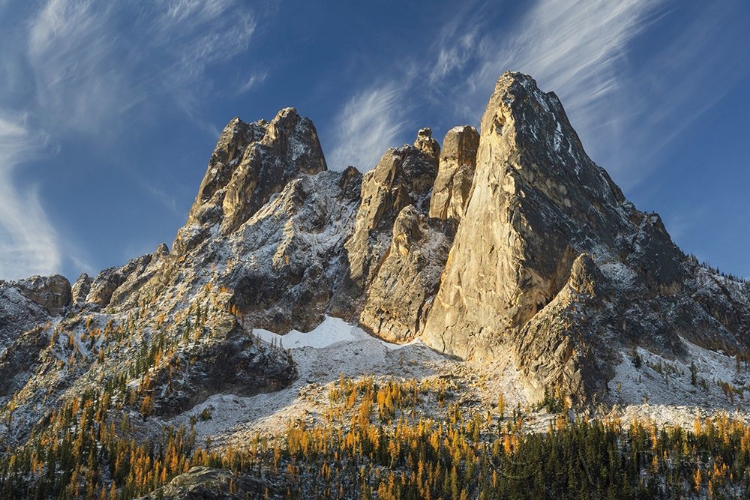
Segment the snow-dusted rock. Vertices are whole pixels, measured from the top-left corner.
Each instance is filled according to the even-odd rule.
[[[236,118],[229,122],[223,131],[210,162],[185,226],[178,234],[174,247],[178,254],[183,254],[211,235],[210,228],[215,224],[220,224],[222,235],[228,235],[233,232],[300,173],[313,174],[327,169],[315,127],[309,119],[299,116],[294,108],[285,108],[278,113],[271,122],[260,121],[248,124]]]
[[[75,303],[84,303],[90,291],[92,280],[87,273],[82,273],[77,279],[73,285],[71,289],[72,295],[72,301]]]
[[[507,73],[500,77],[483,118],[473,185],[436,298],[422,336],[433,348],[465,358],[492,359],[502,350],[511,349],[532,401],[542,399],[545,389],[560,388],[578,401],[584,401],[603,388],[620,356],[613,353],[618,346],[640,345],[673,357],[684,354],[679,336],[706,347],[742,354],[750,343],[741,292],[705,292],[710,280],[695,285],[696,266],[673,244],[658,215],[638,212],[601,168],[589,160],[556,95],[540,91],[532,78],[518,73]],[[598,294],[581,294],[573,283],[582,276]]]
[[[366,174],[362,181],[362,194],[353,236],[345,243],[349,259],[351,279],[364,290],[373,276],[390,244],[392,237],[392,228],[398,214],[408,205],[413,205],[420,213],[426,213],[429,208],[429,198],[437,172],[437,155],[439,148],[435,148],[429,129],[422,129],[414,146],[405,145],[399,148],[388,150],[374,169]]]
[[[238,475],[226,470],[206,467],[193,467],[186,472],[172,479],[169,484],[148,495],[148,498],[161,498],[165,500],[242,500],[250,498],[258,498],[271,495],[275,498],[279,495],[276,486],[268,481],[245,474]]]
[[[303,175],[287,184],[283,190],[224,242],[220,239],[213,243],[217,253],[226,251],[234,263],[231,270],[218,280],[233,291],[231,301],[245,319],[255,327],[268,329],[278,333],[285,333],[292,329],[310,331],[322,321],[335,297],[346,302],[347,292],[348,263],[344,249],[344,240],[352,233],[359,196],[358,190],[349,189],[359,175],[355,172],[341,173],[325,171],[314,175]]]
[[[410,204],[402,210],[393,224],[391,245],[366,293],[366,302],[360,319],[361,325],[376,335],[390,342],[407,342],[412,340],[423,328],[440,282],[440,277],[451,246],[455,226],[451,222],[428,218]]]
[[[65,308],[69,306],[72,298],[70,282],[64,277],[60,275],[54,275],[52,276],[36,276],[16,282],[16,286],[21,293],[35,303],[39,305],[47,311],[51,316],[57,316],[61,314]]]
[[[178,230],[171,252],[165,245],[122,266],[101,271],[93,280],[83,275],[72,288],[63,277],[33,278],[15,283],[0,282],[0,379],[0,405],[14,398],[16,426],[0,429],[7,444],[21,443],[62,402],[107,383],[119,405],[136,414],[147,395],[155,413],[180,419],[224,391],[269,401],[262,392],[288,387],[302,389],[308,377],[330,382],[342,370],[351,375],[388,357],[388,369],[401,369],[415,351],[429,353],[431,365],[450,362],[419,344],[420,339],[458,364],[460,357],[513,376],[497,387],[526,393],[516,400],[534,404],[551,390],[561,390],[574,402],[631,400],[642,390],[625,387],[615,399],[610,381],[628,382],[635,376],[622,353],[634,350],[647,359],[671,360],[682,369],[697,355],[731,364],[732,356],[747,357],[750,340],[750,285],[701,267],[673,244],[658,215],[637,211],[602,169],[589,160],[556,95],[540,91],[529,76],[509,72],[501,77],[482,120],[481,135],[468,125],[449,130],[441,150],[428,128],[420,130],[414,144],[388,150],[375,169],[362,176],[355,168],[329,173],[312,123],[288,107],[270,122],[231,120],[220,137],[185,225]],[[311,354],[312,345],[295,347],[300,371],[283,345],[286,332],[296,342],[312,329],[319,335],[335,317],[354,323],[391,342],[414,341],[423,347],[398,352],[360,331],[319,347],[337,354],[326,357]],[[702,374],[710,373],[709,361],[697,363]],[[158,429],[144,410],[145,428]],[[656,380],[643,385],[655,393]],[[279,412],[289,394],[277,400]]]

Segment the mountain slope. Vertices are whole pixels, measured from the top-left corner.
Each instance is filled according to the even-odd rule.
[[[276,424],[294,416],[307,422],[319,422],[340,371],[352,378],[365,369],[429,384],[421,411],[440,420],[459,407],[478,415],[495,411],[500,393],[515,405],[601,410],[597,403],[633,405],[646,393],[665,403],[707,401],[714,408],[731,408],[750,382],[740,362],[750,360],[750,285],[702,267],[673,244],[658,214],[639,212],[608,176],[586,154],[556,95],[540,91],[531,77],[516,72],[501,75],[482,119],[480,132],[467,125],[450,129],[441,148],[428,127],[420,130],[413,144],[387,150],[375,169],[362,175],[353,166],[340,173],[328,171],[314,125],[291,108],[282,109],[270,122],[231,120],[221,135],[184,226],[178,230],[171,250],[165,245],[118,268],[106,269],[93,278],[83,274],[73,286],[61,276],[0,283],[0,377],[7,381],[0,389],[0,455],[32,448],[56,433],[74,432],[60,422],[59,408],[98,408],[101,420],[123,418],[124,437],[145,443],[171,433],[173,423],[190,423],[192,432],[217,404],[222,412],[236,398],[255,408],[231,419],[239,427],[207,426],[201,437],[227,442],[244,435],[237,428],[259,425],[257,414]],[[284,346],[284,334],[327,331],[332,323],[349,333],[312,345]],[[446,385],[456,405],[443,408]],[[354,325],[389,343],[369,338]],[[432,399],[433,384],[442,388]],[[705,398],[695,391],[703,383]]]

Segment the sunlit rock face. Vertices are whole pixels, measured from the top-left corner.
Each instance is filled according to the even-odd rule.
[[[212,155],[198,194],[189,214],[187,223],[178,235],[174,247],[179,254],[193,247],[209,236],[207,228],[219,223],[222,236],[233,232],[287,185],[300,174],[313,174],[326,170],[326,164],[315,127],[309,119],[298,115],[294,108],[284,108],[269,122],[262,120],[248,124],[237,118],[233,119],[225,128]]]
[[[439,147],[432,137],[430,129],[421,129],[413,146],[407,145],[387,151],[373,170],[365,174],[362,183],[361,203],[356,218],[354,233],[346,243],[350,267],[350,277],[362,290],[367,288],[391,242],[393,225],[400,212],[409,205],[414,206],[419,213],[426,213],[429,209],[429,198],[437,172]]]
[[[623,196],[602,170],[587,158],[555,95],[542,93],[531,78],[521,74],[506,74],[499,80],[483,117],[472,190],[451,253],[450,263],[428,323],[425,337],[435,346],[462,357],[485,356],[507,334],[521,327],[553,298],[564,284],[575,256],[599,243],[613,248],[619,232],[630,224],[622,206]],[[588,234],[595,235],[598,241],[592,241]]]
[[[479,142],[479,134],[476,129],[470,126],[459,126],[449,130],[444,139],[439,165],[439,171],[434,186],[430,202],[429,216],[435,218],[460,220],[465,210],[471,192],[476,164],[476,159]]]
[[[576,405],[601,399],[625,348],[641,346],[667,359],[685,356],[683,338],[698,346],[731,355],[747,353],[750,334],[750,285],[702,268],[673,244],[658,215],[637,211],[608,176],[586,154],[556,95],[540,91],[531,77],[509,72],[500,77],[482,120],[480,131],[465,125],[448,130],[441,148],[429,128],[420,129],[413,144],[387,150],[375,169],[362,175],[353,166],[342,172],[328,171],[314,125],[291,108],[282,109],[272,120],[249,123],[233,118],[222,132],[184,226],[178,230],[171,250],[162,243],[155,251],[71,284],[62,276],[34,277],[16,282],[0,282],[0,379],[0,406],[13,398],[18,426],[0,429],[7,444],[23,443],[34,426],[71,397],[113,380],[151,395],[150,412],[163,416],[176,415],[218,393],[251,395],[288,387],[299,374],[294,361],[284,349],[256,338],[251,331],[260,328],[280,334],[311,331],[328,316],[343,318],[390,342],[421,340],[438,352],[479,363],[512,358],[528,401],[541,401],[546,393],[564,394]],[[140,411],[142,400],[127,411]],[[145,388],[144,369],[152,387]]]
[[[472,185],[463,215],[461,207],[452,210],[461,218],[441,283],[421,337],[434,348],[460,357],[479,360],[492,357],[500,349],[512,349],[531,398],[542,399],[545,389],[560,388],[580,402],[603,388],[614,359],[612,346],[638,344],[680,355],[679,335],[714,348],[737,350],[747,345],[747,328],[729,317],[747,316],[747,295],[733,285],[719,294],[702,293],[706,286],[694,278],[703,272],[674,245],[658,216],[637,211],[603,169],[597,166],[586,154],[556,95],[540,91],[530,76],[508,72],[499,79],[483,117]],[[449,196],[433,194],[431,214],[449,218]],[[735,313],[712,316],[706,312],[718,308]]]

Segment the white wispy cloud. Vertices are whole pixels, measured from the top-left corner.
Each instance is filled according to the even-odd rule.
[[[482,63],[476,75],[482,80],[495,79],[499,68],[521,67],[545,85],[566,96],[568,108],[584,109],[619,86],[619,64],[625,55],[629,42],[647,26],[651,16],[663,0],[627,0],[616,2],[576,0],[545,0],[540,2],[526,14],[519,25],[519,29],[499,51],[489,43],[483,44]]]
[[[0,113],[0,277],[7,279],[16,279],[36,274],[51,274],[59,269],[61,262],[58,237],[47,218],[35,187],[20,189],[15,185],[13,173],[21,162],[36,159],[45,151],[44,145],[47,138],[42,134],[32,133],[23,122],[25,117]]]
[[[210,66],[230,60],[247,49],[256,29],[255,17],[251,8],[239,0],[174,0],[149,3],[103,2],[92,0],[44,0],[39,7],[28,6],[13,15],[26,15],[24,21],[3,26],[4,43],[0,61],[0,111],[0,151],[0,279],[61,272],[66,260],[78,268],[90,269],[73,242],[59,236],[50,221],[39,193],[39,187],[25,169],[27,161],[54,153],[55,145],[71,135],[107,145],[116,142],[126,127],[153,120],[152,99],[171,100],[173,109],[215,134],[215,127],[206,125],[195,110],[200,100],[212,87]]]
[[[238,94],[244,93],[256,88],[264,82],[268,76],[268,72],[266,70],[262,70],[251,74],[240,87]]]
[[[348,100],[334,118],[335,128],[333,139],[334,146],[328,158],[329,167],[335,170],[342,170],[352,164],[364,172],[375,166],[387,148],[392,146],[395,139],[404,130],[404,88],[392,82],[372,86],[356,94]]]
[[[448,30],[445,30],[441,38],[451,40],[450,45],[446,45],[440,46],[437,58],[429,75],[429,81],[433,84],[440,81],[450,74],[456,72],[463,70],[468,61],[471,59],[471,55],[475,48],[480,27],[476,26],[472,29],[457,36],[455,27],[451,26]]]
[[[475,36],[475,51],[466,58],[470,64],[467,79],[467,91],[455,103],[457,113],[471,113],[477,117],[481,115],[482,110],[498,76],[507,69],[531,74],[543,89],[555,91],[561,98],[576,127],[584,139],[592,136],[594,132],[606,126],[611,134],[623,126],[623,121],[632,111],[618,106],[627,65],[628,46],[662,13],[663,0],[626,0],[619,2],[576,0],[541,0],[535,3],[512,24],[514,28],[501,36],[491,30]],[[448,37],[441,40],[438,62],[447,47],[461,47],[461,41]],[[586,143],[596,156],[597,151],[591,141]]]
[[[192,106],[200,92],[210,90],[210,78],[206,78],[207,67],[226,61],[247,49],[256,27],[252,12],[236,0],[186,0],[148,4],[137,6],[133,4],[87,0],[50,0],[31,20],[28,41],[28,59],[36,85],[38,107],[44,109],[53,126],[60,125],[96,135],[103,133],[102,124],[109,124],[147,100],[157,97],[171,98],[182,107]]]
[[[501,29],[491,23],[492,16],[498,16],[497,8],[474,2],[437,29],[436,41],[428,55],[419,54],[409,71],[394,77],[383,91],[377,87],[364,90],[345,104],[338,118],[341,122],[332,163],[339,166],[345,157],[357,160],[364,170],[374,166],[372,159],[383,153],[403,127],[404,117],[396,115],[400,103],[415,99],[427,99],[434,106],[443,106],[441,113],[454,117],[455,123],[478,123],[498,75],[507,70],[516,70],[531,74],[543,89],[557,92],[583,136],[604,126],[614,130],[623,126],[623,119],[602,111],[603,106],[611,107],[619,97],[628,46],[663,11],[660,7],[666,0],[625,0],[618,2],[579,0],[540,0],[532,4],[512,22],[506,19]],[[349,132],[361,130],[366,125],[377,132],[368,141],[369,152],[361,147],[362,134]],[[625,107],[616,111],[628,115],[632,112]]]
[[[744,58],[741,45],[733,42],[747,27],[736,17],[733,2],[705,5],[678,5],[666,0],[625,0],[618,2],[579,0],[538,0],[510,24],[512,30],[501,33],[485,23],[487,11],[478,7],[464,17],[451,20],[441,36],[425,71],[434,87],[443,99],[449,97],[458,123],[466,121],[477,123],[498,76],[507,69],[532,74],[542,89],[555,91],[560,97],[589,154],[609,171],[626,191],[643,182],[658,165],[656,156],[660,150],[729,91],[747,69],[731,62]],[[632,47],[644,33],[668,17],[678,16],[671,30],[634,60],[631,56]],[[458,95],[453,95],[456,78],[465,83]],[[465,50],[467,40],[473,44],[472,50]]]

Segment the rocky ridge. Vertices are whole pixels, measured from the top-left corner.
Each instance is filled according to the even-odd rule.
[[[298,374],[289,352],[252,335],[257,328],[283,334],[291,330],[310,331],[328,316],[341,317],[392,343],[420,340],[440,353],[490,366],[498,357],[511,357],[528,401],[541,402],[549,392],[564,394],[572,404],[583,406],[595,400],[613,400],[607,384],[623,361],[622,351],[639,346],[667,359],[688,359],[682,338],[698,347],[746,357],[750,331],[750,286],[704,269],[674,246],[658,215],[637,211],[608,176],[586,154],[556,95],[542,92],[526,74],[506,73],[499,80],[481,122],[481,133],[468,125],[450,129],[441,148],[428,127],[419,131],[414,144],[388,150],[374,169],[363,175],[351,167],[342,172],[328,171],[314,125],[289,107],[268,122],[231,120],[221,135],[185,225],[178,232],[170,252],[166,245],[119,268],[106,269],[93,278],[83,275],[72,285],[60,276],[0,284],[0,374],[13,382],[0,395],[0,404],[12,403],[19,418],[0,429],[6,443],[23,442],[32,426],[63,400],[105,381],[121,390],[116,397],[134,412],[168,418],[192,408],[214,394],[229,392],[246,396],[287,387]]]

